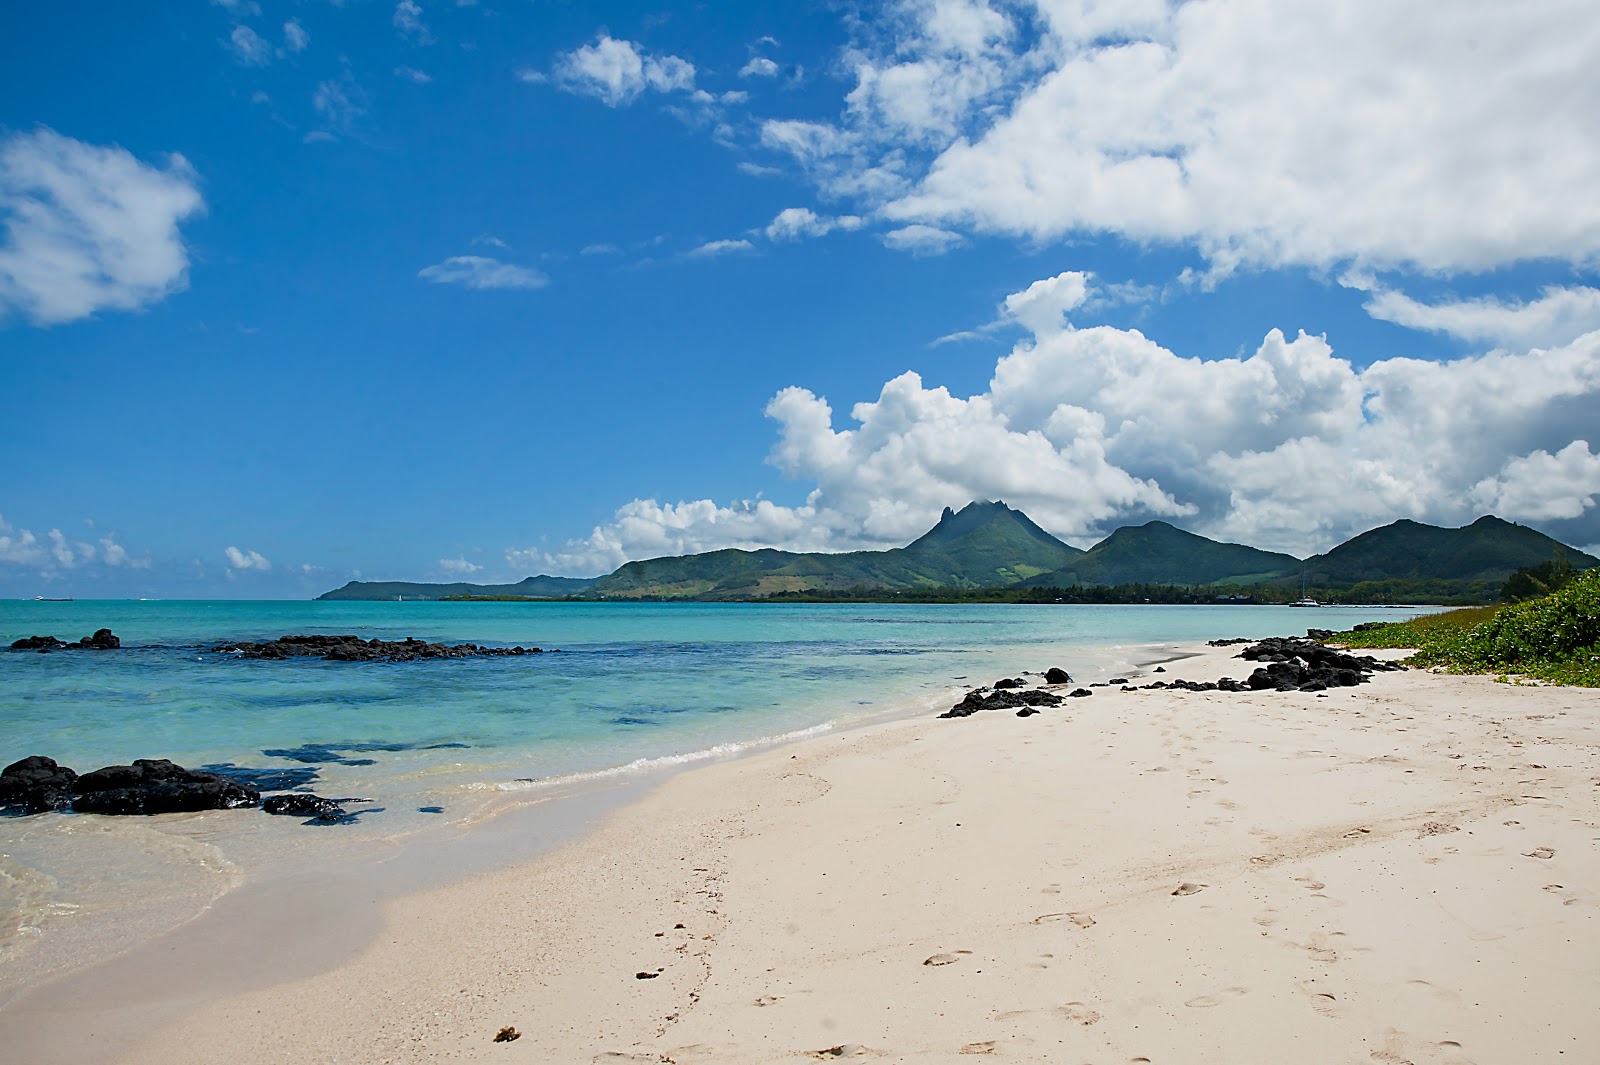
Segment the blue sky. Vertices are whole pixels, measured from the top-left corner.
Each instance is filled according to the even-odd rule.
[[[1119,525],[1159,517],[1207,535],[1306,555],[1400,516],[1454,526],[1490,511],[1585,547],[1600,543],[1600,254],[1600,25],[1581,3],[1459,4],[1450,17],[1367,0],[1337,5],[956,0],[695,5],[197,0],[193,3],[10,5],[0,26],[0,595],[302,597],[354,578],[508,581],[538,572],[591,575],[633,558],[725,547],[855,548],[900,545],[970,498],[1003,498],[1082,547]]]

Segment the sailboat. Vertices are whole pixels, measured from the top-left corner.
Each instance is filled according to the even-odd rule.
[[[1323,605],[1318,601],[1309,597],[1307,593],[1307,579],[1303,574],[1302,579],[1302,596],[1297,600],[1288,605],[1293,607],[1304,608],[1319,608]]]

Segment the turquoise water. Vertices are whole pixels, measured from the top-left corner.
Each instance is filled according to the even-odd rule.
[[[574,780],[618,778],[879,717],[937,712],[970,686],[1059,664],[1082,682],[1099,681],[1170,653],[1171,645],[1219,637],[1282,635],[1402,614],[1393,610],[1271,607],[636,604],[0,601],[0,648],[34,633],[74,640],[108,626],[124,641],[121,651],[0,652],[0,765],[30,754],[45,754],[81,771],[142,757],[166,757],[185,765],[297,771],[306,786],[325,796],[370,798],[355,822],[321,829],[247,810],[133,819],[60,814],[0,819],[0,980],[50,970],[178,925],[258,870],[296,861],[325,863],[351,848],[399,846],[462,828],[504,805],[544,800]],[[547,648],[540,656],[385,663],[248,661],[210,650],[215,644],[311,632]],[[16,962],[27,947],[36,970]]]

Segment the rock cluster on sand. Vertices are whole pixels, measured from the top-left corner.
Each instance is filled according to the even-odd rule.
[[[249,659],[280,660],[299,657],[313,657],[336,661],[407,661],[419,659],[476,657],[481,656],[514,656],[543,653],[540,647],[488,647],[471,644],[448,645],[428,642],[409,637],[403,641],[365,640],[355,635],[286,635],[270,643],[237,642],[215,645],[212,652],[235,654]]]
[[[74,643],[65,641],[53,636],[36,635],[17,640],[10,645],[13,650],[34,650],[42,653],[57,650],[80,649],[109,650],[121,648],[120,639],[107,628],[101,628],[92,635],[84,637]]]
[[[1244,682],[1225,677],[1213,683],[1177,680],[1143,685],[1143,689],[1179,689],[1195,691],[1241,691],[1264,690],[1320,692],[1329,688],[1353,686],[1366,682],[1374,671],[1403,670],[1404,665],[1367,656],[1357,656],[1338,651],[1312,640],[1293,638],[1267,638],[1246,648],[1236,656],[1249,661],[1264,662]],[[1212,641],[1212,646],[1224,646],[1247,641]]]
[[[1062,697],[1051,692],[1040,689],[1017,690],[1011,687],[984,693],[983,689],[976,689],[967,693],[962,700],[938,716],[942,718],[955,718],[966,717],[983,710],[1031,708],[1039,706],[1059,706],[1063,701]]]

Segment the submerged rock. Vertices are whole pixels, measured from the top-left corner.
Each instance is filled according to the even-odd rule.
[[[410,637],[401,641],[365,640],[355,635],[313,635],[286,635],[270,643],[237,642],[216,645],[211,649],[215,653],[225,653],[248,659],[277,660],[305,657],[352,662],[385,661],[395,662],[421,659],[510,656],[544,653],[541,647],[489,647],[470,644],[448,645],[428,642]]]
[[[78,777],[74,770],[59,765],[51,758],[36,755],[24,758],[0,770],[0,805],[24,814],[32,814],[65,809],[70,805],[74,784]]]

